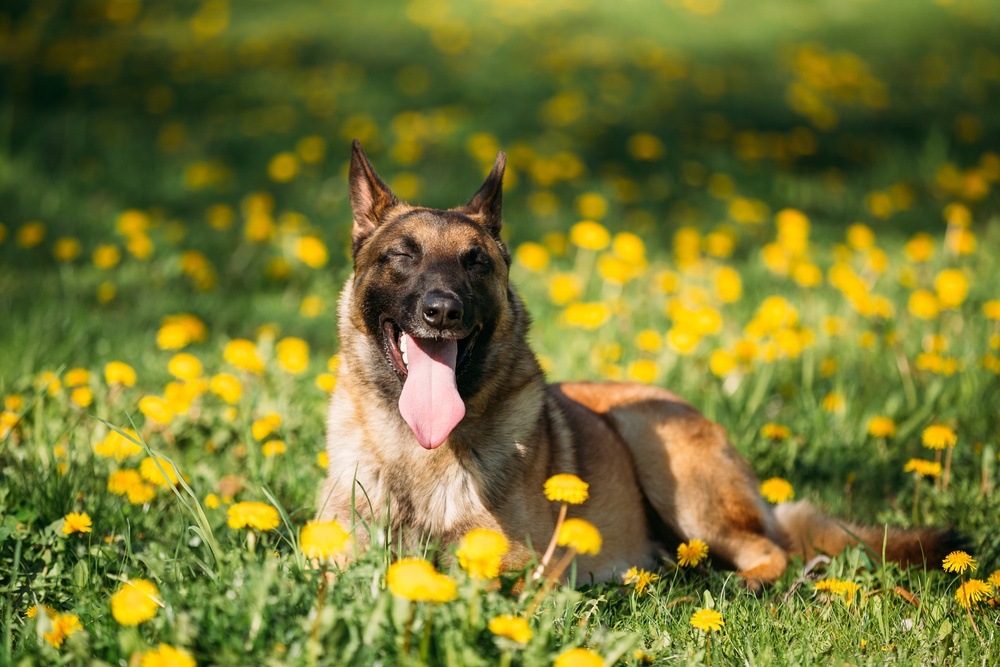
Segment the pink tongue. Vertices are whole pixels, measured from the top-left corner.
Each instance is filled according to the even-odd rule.
[[[420,445],[430,450],[441,445],[465,415],[465,406],[458,392],[455,371],[457,356],[457,340],[418,339],[406,336],[408,372],[399,401],[400,413],[415,435]]]

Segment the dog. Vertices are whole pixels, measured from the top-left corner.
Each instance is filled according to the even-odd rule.
[[[573,473],[589,483],[589,498],[570,512],[595,524],[604,539],[600,553],[578,558],[578,580],[599,582],[619,578],[631,567],[653,568],[664,547],[695,538],[706,542],[713,560],[733,569],[754,590],[781,578],[792,555],[834,554],[860,542],[885,559],[907,565],[938,564],[959,540],[953,532],[934,529],[903,530],[843,524],[803,501],[770,506],[760,496],[757,476],[727,440],[726,432],[679,397],[660,387],[616,382],[548,383],[526,340],[530,316],[509,280],[510,254],[501,237],[504,154],[500,152],[486,180],[466,205],[441,211],[400,202],[375,171],[358,142],[354,140],[349,173],[354,269],[339,298],[340,367],[328,414],[328,473],[320,494],[318,518],[350,522],[357,547],[364,549],[375,539],[390,539],[399,550],[417,549],[428,537],[443,545],[457,543],[471,528],[486,527],[503,533],[511,545],[503,564],[506,569],[524,568],[553,534],[560,506],[546,499],[542,485],[555,473]]]

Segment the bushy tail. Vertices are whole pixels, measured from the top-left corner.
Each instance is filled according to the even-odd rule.
[[[884,559],[906,567],[923,566],[940,569],[944,557],[950,552],[967,546],[967,539],[952,530],[929,528],[908,529],[880,526],[860,526],[832,518],[805,501],[779,504],[775,509],[775,517],[782,530],[787,541],[785,546],[790,553],[800,555],[808,560],[820,553],[834,556],[848,547],[863,543],[868,547],[876,560]]]

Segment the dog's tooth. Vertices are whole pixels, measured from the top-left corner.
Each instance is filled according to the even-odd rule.
[[[400,337],[399,348],[401,353],[401,357],[404,364],[408,367],[407,346],[408,335],[404,334]]]

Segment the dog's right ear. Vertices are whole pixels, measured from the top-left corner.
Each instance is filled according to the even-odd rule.
[[[349,174],[349,183],[350,197],[353,216],[352,249],[354,255],[382,219],[384,213],[399,201],[377,174],[362,149],[359,141],[355,139],[352,143],[352,153]]]

